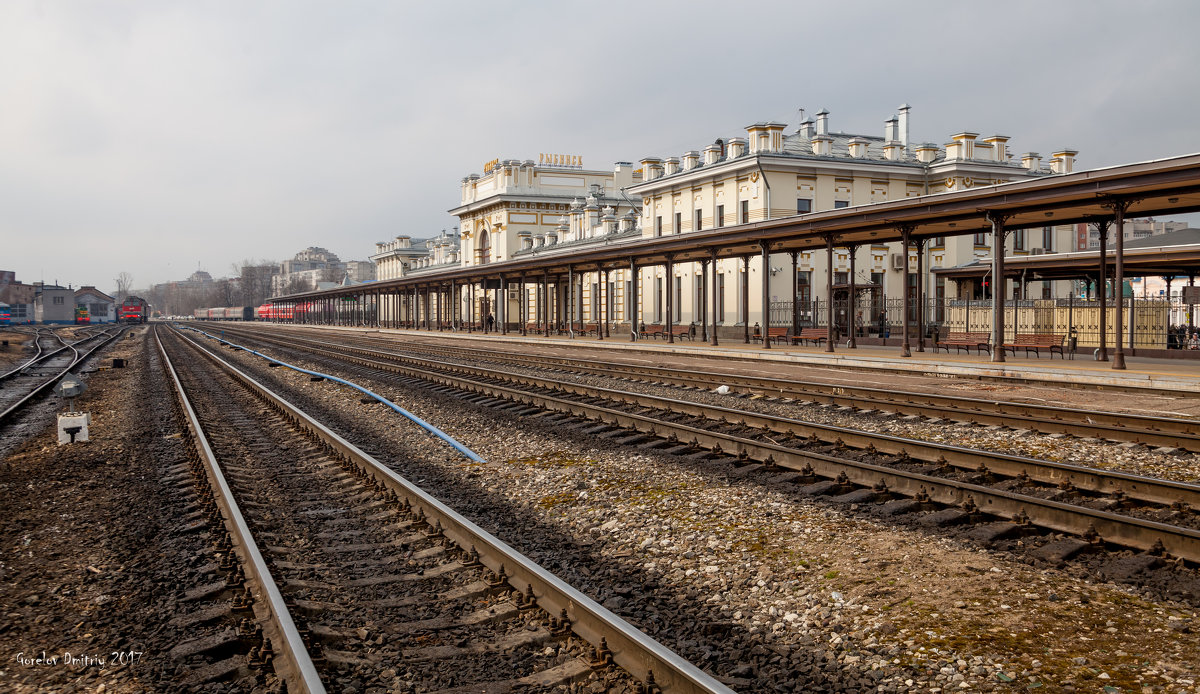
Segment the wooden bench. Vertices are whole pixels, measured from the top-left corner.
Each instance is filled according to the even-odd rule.
[[[663,324],[652,324],[643,326],[640,332],[640,337],[652,337],[656,339],[665,335]]]
[[[1056,334],[1017,334],[1011,343],[1003,344],[1003,349],[1012,351],[1014,355],[1018,348],[1024,349],[1027,357],[1031,350],[1040,357],[1039,349],[1044,348],[1048,350],[1051,356],[1057,351],[1061,358],[1065,358],[1063,351],[1063,343],[1066,335]]]
[[[767,338],[772,342],[780,343],[781,342],[786,343],[788,335],[789,328],[785,327],[767,327]],[[763,337],[761,333],[752,335],[753,342],[761,342]]]
[[[672,326],[669,333],[664,330],[663,335],[668,336],[672,335],[676,338],[685,338],[694,341],[694,326],[685,326],[678,325]]]
[[[598,334],[599,326],[597,323],[588,323],[583,325],[579,328],[578,333],[585,336],[589,334]]]
[[[527,333],[536,334],[542,334],[542,330],[540,324],[536,323],[527,323],[525,327]]]
[[[828,329],[821,327],[816,327],[812,328],[802,328],[800,334],[791,337],[790,340],[793,344],[802,344],[809,341],[813,342],[814,346],[820,344],[828,339]]]
[[[944,339],[935,337],[934,345],[936,354],[938,348],[945,348],[948,353],[951,346],[958,350],[965,350],[969,354],[971,348],[976,348],[981,355],[985,349],[990,355],[991,349],[989,333],[950,331]]]

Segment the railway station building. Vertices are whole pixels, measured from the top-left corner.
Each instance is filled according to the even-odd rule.
[[[673,157],[641,157],[637,166],[619,161],[611,172],[585,169],[577,156],[540,154],[538,160],[495,160],[460,181],[460,205],[448,211],[460,218],[460,265],[466,267],[519,258],[555,256],[640,238],[660,237],[1059,174],[1071,172],[1078,152],[1068,148],[1055,150],[1047,162],[1035,151],[1016,156],[1009,149],[1009,136],[960,131],[942,145],[909,142],[910,106],[904,105],[883,123],[882,136],[832,131],[829,111],[822,110],[789,135],[783,123],[761,122],[744,127],[746,132]],[[615,269],[605,278],[596,272],[583,277],[570,310],[587,321],[629,325],[631,310],[644,325],[665,323],[667,282],[673,283],[672,323],[698,323],[706,311],[716,310],[716,331],[736,333],[767,308],[775,322],[796,313],[802,323],[815,325],[821,309],[827,269],[820,252],[771,255],[767,268],[771,290],[766,308],[760,294],[741,297],[744,272],[756,288],[763,270],[761,257],[717,260],[715,297],[705,286],[703,263],[678,263],[668,279],[664,267],[640,269],[636,302],[631,302],[630,269]],[[904,254],[896,243],[861,244],[834,249],[834,287],[842,333],[852,318],[862,331],[881,332],[900,307],[907,255],[911,298],[928,297],[934,307],[954,298],[985,300],[989,285],[967,278],[951,283],[928,270],[974,262],[990,254],[990,234],[920,240]],[[1051,225],[1035,231],[1021,230],[1008,239],[1010,255],[1019,256],[1072,250],[1075,231],[1071,225]],[[510,290],[506,315],[542,315],[542,301],[551,315],[564,315],[569,291],[558,281],[549,289],[534,287]],[[482,293],[474,299],[464,296],[460,316],[486,316],[494,311]],[[408,263],[408,270],[437,271],[428,263]],[[1065,295],[1070,285],[1064,282],[1048,291]],[[850,284],[855,286],[853,308],[849,302]],[[931,310],[930,319],[944,317]]]
[[[1123,251],[1125,222],[1200,211],[1200,154],[1076,172],[1074,149],[1054,149],[1046,165],[1037,153],[1011,154],[1008,136],[957,131],[944,146],[908,141],[908,107],[884,122],[883,137],[835,132],[824,111],[789,135],[782,123],[762,122],[745,127],[746,137],[723,138],[680,157],[643,157],[637,166],[618,162],[612,172],[584,168],[578,157],[540,155],[539,160],[495,160],[461,181],[456,244],[447,236],[424,243],[424,253],[399,262],[400,276],[360,290],[309,292],[273,299],[297,310],[292,320],[453,329],[511,331],[608,337],[614,334],[719,340],[824,344],[899,344],[901,357],[922,350],[934,336],[989,345],[1067,340],[1085,347],[1094,338],[1101,361],[1114,349],[1113,368],[1124,368],[1124,344],[1137,349],[1136,335],[1167,331],[1170,318],[1155,329],[1124,306],[1124,280],[1141,276],[1187,277],[1189,306],[1197,305],[1194,276],[1200,273],[1200,254],[1152,252],[1143,260]],[[1094,302],[1094,329],[1078,330],[1074,303],[1082,274],[1096,277],[1080,302]],[[1058,309],[1029,317],[1022,302],[1067,302],[1065,324]],[[1087,225],[1100,225],[1098,251],[1068,258],[1088,242]],[[418,243],[400,238],[376,249],[399,256]],[[1004,349],[992,349],[993,361],[1004,361]]]

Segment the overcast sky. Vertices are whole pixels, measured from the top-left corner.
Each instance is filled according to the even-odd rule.
[[[765,119],[797,124],[798,109],[831,111],[830,129],[882,136],[884,122],[902,102],[912,104],[911,140],[943,143],[957,130],[1009,134],[1011,152],[1078,148],[1077,170],[1199,152],[1200,3],[1190,2],[753,2],[525,2],[187,1],[105,2],[6,0],[0,4],[0,269],[16,270],[19,280],[90,284],[111,292],[118,272],[130,272],[137,287],[184,277],[200,267],[220,278],[242,259],[283,259],[310,245],[325,246],[346,260],[367,258],[377,242],[401,234],[425,238],[457,223],[445,210],[458,204],[459,180],[493,158],[536,158],[539,152],[578,154],[589,168],[650,156],[678,156]]]

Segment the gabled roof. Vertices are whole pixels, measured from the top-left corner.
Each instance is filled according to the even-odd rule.
[[[93,287],[83,287],[75,291],[75,297],[78,298],[82,296],[93,296],[102,300],[110,302],[114,302],[115,298],[104,293]]]

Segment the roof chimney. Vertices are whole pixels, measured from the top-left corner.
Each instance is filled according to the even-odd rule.
[[[798,134],[802,137],[807,138],[811,138],[814,133],[814,122],[810,119],[805,119],[799,124]]]
[[[1074,158],[1078,155],[1078,151],[1067,148],[1052,152],[1052,170],[1056,173],[1071,173],[1073,169]],[[1053,166],[1055,161],[1057,161],[1057,167]]]
[[[894,116],[893,116],[886,121],[885,122],[885,128],[884,139],[885,143],[890,142],[897,141],[898,119]]]
[[[903,144],[907,150],[909,143],[909,112],[911,108],[908,104],[903,104],[899,107],[898,126],[898,138]]]
[[[826,109],[822,109],[817,113],[816,134],[820,135],[824,135],[828,134],[828,117],[829,113]]]

